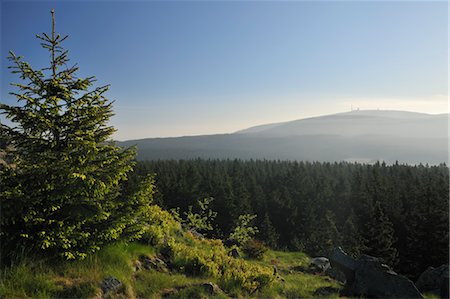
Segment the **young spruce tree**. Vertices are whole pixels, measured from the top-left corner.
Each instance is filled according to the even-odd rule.
[[[37,35],[42,47],[50,52],[50,67],[37,70],[10,51],[10,58],[12,72],[20,75],[23,83],[13,84],[19,91],[10,93],[22,104],[15,107],[0,103],[0,110],[15,126],[1,125],[1,134],[15,150],[15,167],[4,167],[0,169],[2,179],[0,184],[1,206],[1,242],[3,252],[12,252],[21,246],[55,253],[67,259],[83,258],[89,253],[98,250],[102,245],[125,234],[132,239],[142,232],[142,221],[146,215],[148,205],[152,197],[152,179],[146,180],[135,194],[126,199],[120,194],[120,183],[126,179],[134,164],[135,149],[121,149],[109,141],[115,129],[107,124],[113,114],[112,104],[104,95],[109,86],[93,87],[94,77],[80,78],[76,76],[78,66],[67,67],[69,51],[62,49],[61,44],[67,37],[55,33],[54,11],[52,10],[52,34]]]

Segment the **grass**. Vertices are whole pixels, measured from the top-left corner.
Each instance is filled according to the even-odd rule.
[[[423,295],[425,299],[439,299],[440,297],[440,296],[433,293],[424,293]]]
[[[324,276],[302,273],[291,270],[296,266],[307,266],[308,258],[305,254],[297,252],[290,252],[268,251],[265,258],[261,261],[237,259],[236,261],[250,267],[265,267],[271,269],[272,265],[277,267],[280,278],[262,287],[252,294],[244,287],[238,284],[243,280],[229,278],[228,280],[205,273],[198,275],[187,275],[183,273],[162,273],[151,270],[134,272],[134,261],[142,254],[150,256],[156,254],[157,248],[137,243],[118,243],[107,247],[83,261],[54,263],[45,260],[35,261],[25,258],[13,268],[3,271],[0,281],[0,297],[5,298],[92,298],[98,296],[102,279],[108,276],[113,276],[117,278],[123,283],[123,287],[118,294],[112,296],[118,298],[160,298],[162,290],[174,289],[180,288],[176,298],[207,298],[208,294],[198,285],[205,282],[211,282],[216,283],[230,295],[234,297],[295,298],[306,298],[317,297],[313,292],[322,287],[340,287],[337,283]],[[205,255],[213,254],[210,248],[206,245],[205,241],[198,241],[202,243],[195,250],[204,251]],[[219,294],[216,298],[225,298],[226,294]],[[331,298],[337,297],[337,293],[327,296]]]
[[[240,258],[236,259],[229,256],[227,248],[218,240],[198,239],[191,234],[181,231],[180,225],[166,212],[158,208],[154,208],[154,221],[143,241],[130,243],[119,242],[105,247],[98,252],[81,261],[56,261],[23,255],[11,268],[2,269],[0,280],[0,298],[100,298],[102,294],[100,287],[102,280],[111,275],[122,282],[122,287],[109,297],[114,298],[160,298],[163,293],[181,298],[226,298],[230,296],[234,298],[304,298],[319,297],[315,292],[322,287],[340,288],[336,282],[324,276],[307,274],[295,270],[309,265],[309,257],[299,252],[267,251],[263,260],[255,260]],[[140,255],[152,256],[165,252],[170,258],[173,270],[169,273],[163,273],[152,270],[135,271],[137,261]],[[210,282],[217,284],[224,292],[211,297],[201,283]],[[337,298],[337,291],[326,294],[326,297]],[[274,265],[278,270],[274,276]]]
[[[276,267],[280,277],[282,278],[271,286],[262,290],[261,295],[263,297],[278,298],[315,298],[320,296],[313,293],[320,288],[330,287],[340,289],[341,287],[337,282],[324,275],[314,275],[300,272],[295,269],[300,267],[307,268],[309,264],[309,257],[305,254],[301,252],[286,252],[269,250],[266,254],[263,260],[258,262],[262,264],[269,264]],[[338,291],[325,296],[329,298],[338,298]]]

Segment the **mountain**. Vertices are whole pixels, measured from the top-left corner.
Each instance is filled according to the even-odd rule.
[[[370,163],[378,160],[392,163],[396,161],[413,164],[420,163],[438,164],[444,162],[448,162],[448,114],[433,115],[413,112],[377,110],[359,110],[355,111],[302,119],[286,122],[256,126],[229,134],[176,137],[166,138],[152,138],[119,142],[124,146],[137,145],[139,160],[165,159],[220,158],[301,160],[316,161],[352,161]]]

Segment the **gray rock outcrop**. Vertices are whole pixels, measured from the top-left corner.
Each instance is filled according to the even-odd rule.
[[[103,297],[111,293],[113,293],[115,292],[122,287],[122,282],[118,279],[112,276],[108,276],[110,277],[106,277],[101,283],[101,289],[103,293]]]
[[[216,295],[224,292],[219,288],[219,286],[211,282],[207,282],[202,284],[201,283],[201,287],[210,295]]]
[[[165,261],[157,257],[149,257],[145,255],[141,255],[140,257],[139,255],[139,260],[141,267],[147,270],[153,269],[159,272],[168,273],[169,271],[168,266]]]
[[[423,272],[419,277],[416,282],[416,286],[422,293],[429,292],[438,295],[442,298],[448,298],[449,296],[448,292],[449,276],[449,265],[444,264],[436,268],[430,267]]]
[[[357,261],[346,254],[339,247],[330,254],[330,259],[331,265],[344,273],[347,281],[344,290],[344,295],[353,296],[357,296],[373,298],[424,298],[412,282],[405,277],[394,272],[386,265],[382,263],[380,259],[366,255],[362,255]]]
[[[323,272],[327,271],[330,267],[330,262],[328,258],[324,257],[316,257],[310,259],[310,268],[313,270],[320,271],[318,272]]]

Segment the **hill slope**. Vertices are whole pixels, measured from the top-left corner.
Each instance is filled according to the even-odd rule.
[[[194,136],[166,138],[153,138],[119,142],[122,146],[138,145],[138,160],[165,159],[220,158],[260,159],[278,159],[324,161],[356,161],[369,163],[378,160],[383,160],[391,163],[397,161],[405,163],[425,163],[436,164],[448,161],[448,121],[448,114],[433,115],[399,111],[367,111],[355,111],[304,119],[281,123],[257,126],[229,134]]]
[[[186,298],[308,298],[317,297],[323,290],[327,291],[326,297],[338,297],[338,292],[341,287],[336,281],[326,276],[310,274],[303,272],[309,266],[309,258],[301,252],[290,252],[268,251],[263,260],[253,260],[246,257],[233,258],[227,253],[230,249],[225,247],[220,240],[198,238],[189,232],[182,229],[180,224],[167,212],[156,206],[152,206],[152,216],[148,232],[140,242],[128,243],[121,242],[109,245],[82,261],[65,261],[42,258],[38,256],[19,256],[13,267],[3,270],[0,280],[0,298]],[[221,289],[215,290],[208,289],[216,284]],[[278,269],[274,273],[274,265]]]

